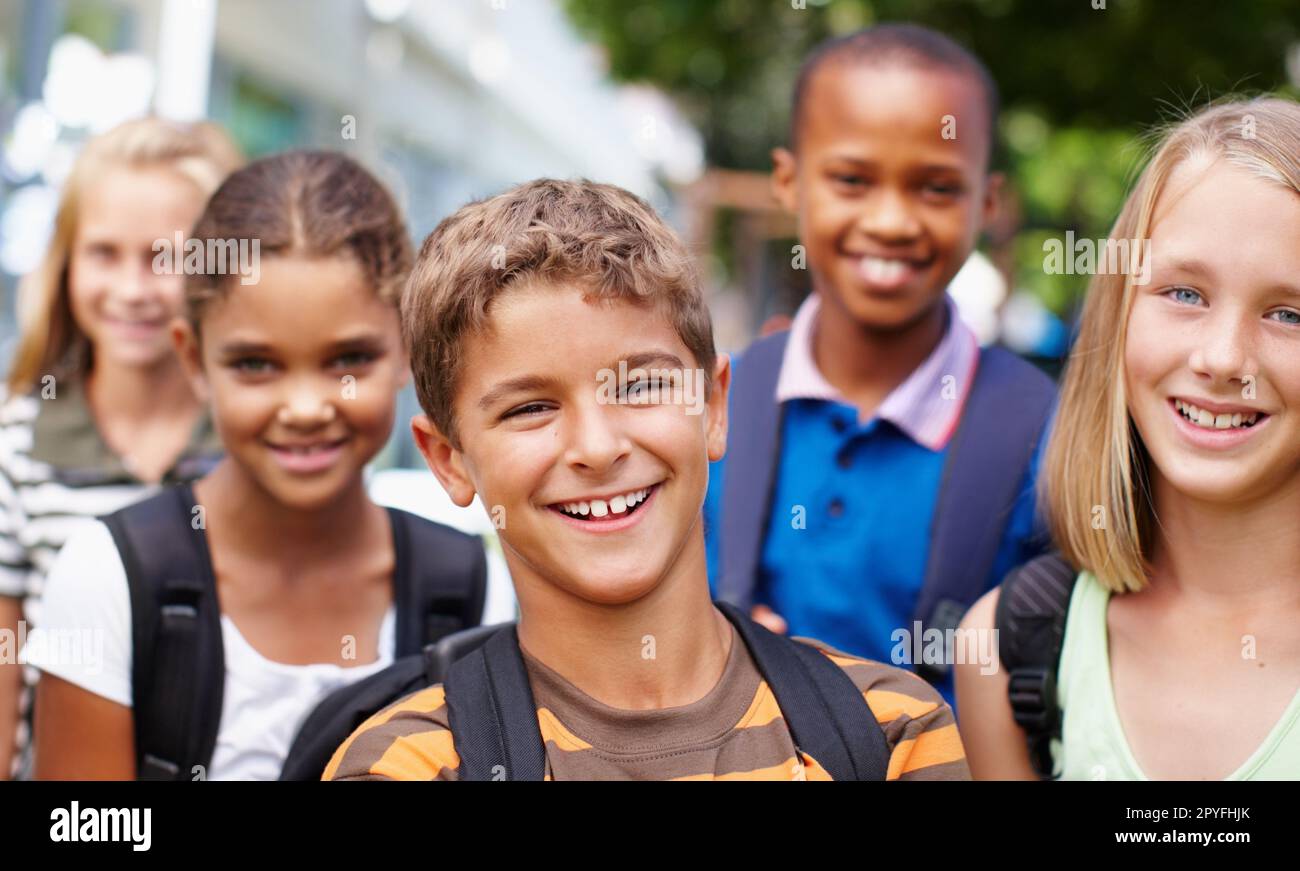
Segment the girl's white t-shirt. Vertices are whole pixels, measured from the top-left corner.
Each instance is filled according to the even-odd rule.
[[[41,670],[121,705],[132,707],[132,626],[129,589],[124,566],[108,528],[98,520],[70,538],[54,562],[43,591],[43,625],[32,630],[23,651],[24,660]],[[336,689],[375,673],[393,662],[396,641],[395,610],[391,605],[381,624],[376,662],[346,668],[332,664],[293,665],[267,660],[248,643],[230,617],[221,616],[226,675],[221,720],[210,770],[201,774],[207,780],[276,780],[300,725],[319,702]]]

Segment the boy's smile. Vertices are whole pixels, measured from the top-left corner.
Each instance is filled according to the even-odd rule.
[[[512,289],[491,304],[488,329],[468,337],[454,407],[459,451],[442,439],[422,415],[412,422],[416,439],[431,466],[457,504],[469,504],[476,492],[496,521],[522,601],[540,584],[598,604],[624,604],[645,596],[698,561],[703,572],[703,539],[699,521],[710,461],[721,456],[725,438],[725,384],[711,392],[707,414],[693,414],[664,389],[661,401],[611,401],[599,388],[601,371],[639,368],[682,371],[695,365],[694,358],[666,318],[649,308],[619,300],[588,300],[578,287],[532,284]]]
[[[773,188],[784,206],[797,216],[815,288],[834,309],[843,309],[857,324],[893,331],[913,324],[932,309],[973,248],[984,222],[992,215],[995,188],[986,171],[990,141],[989,118],[978,86],[953,72],[916,69],[909,66],[829,61],[811,80],[799,126],[797,152],[778,149],[774,156]]]
[[[585,498],[554,503],[550,507],[566,519],[577,523],[576,527],[585,531],[601,533],[625,529],[640,520],[648,503],[652,501],[660,486],[660,482],[650,486],[606,497]]]

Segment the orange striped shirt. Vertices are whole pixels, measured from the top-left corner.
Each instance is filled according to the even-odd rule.
[[[597,701],[525,652],[524,656],[545,748],[547,780],[830,780],[829,774],[810,755],[798,752],[775,697],[734,628],[730,653],[719,683],[701,699],[686,706],[649,711],[615,709]],[[890,751],[888,780],[967,780],[970,775],[952,711],[931,686],[910,672],[845,654],[810,640],[854,681],[883,729]],[[436,685],[407,697],[370,718],[337,750],[324,775],[325,780],[456,780],[459,763],[442,685]]]

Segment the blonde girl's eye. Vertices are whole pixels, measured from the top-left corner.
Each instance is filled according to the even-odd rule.
[[[1300,325],[1300,312],[1289,309],[1280,309],[1269,313],[1269,317],[1287,325]]]
[[[115,250],[113,246],[103,242],[89,244],[84,250],[84,254],[87,259],[100,263],[112,260],[115,254]]]
[[[1189,287],[1179,286],[1165,291],[1165,295],[1176,302],[1187,305],[1199,305],[1203,300],[1201,294],[1197,291]]]

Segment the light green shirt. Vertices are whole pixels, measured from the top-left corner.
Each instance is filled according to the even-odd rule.
[[[1137,762],[1123,732],[1112,688],[1106,615],[1110,593],[1087,571],[1080,573],[1069,605],[1058,677],[1058,699],[1063,715],[1061,742],[1052,742],[1053,767],[1062,780],[1148,780]],[[1261,745],[1227,780],[1300,780],[1300,691],[1296,695]]]

